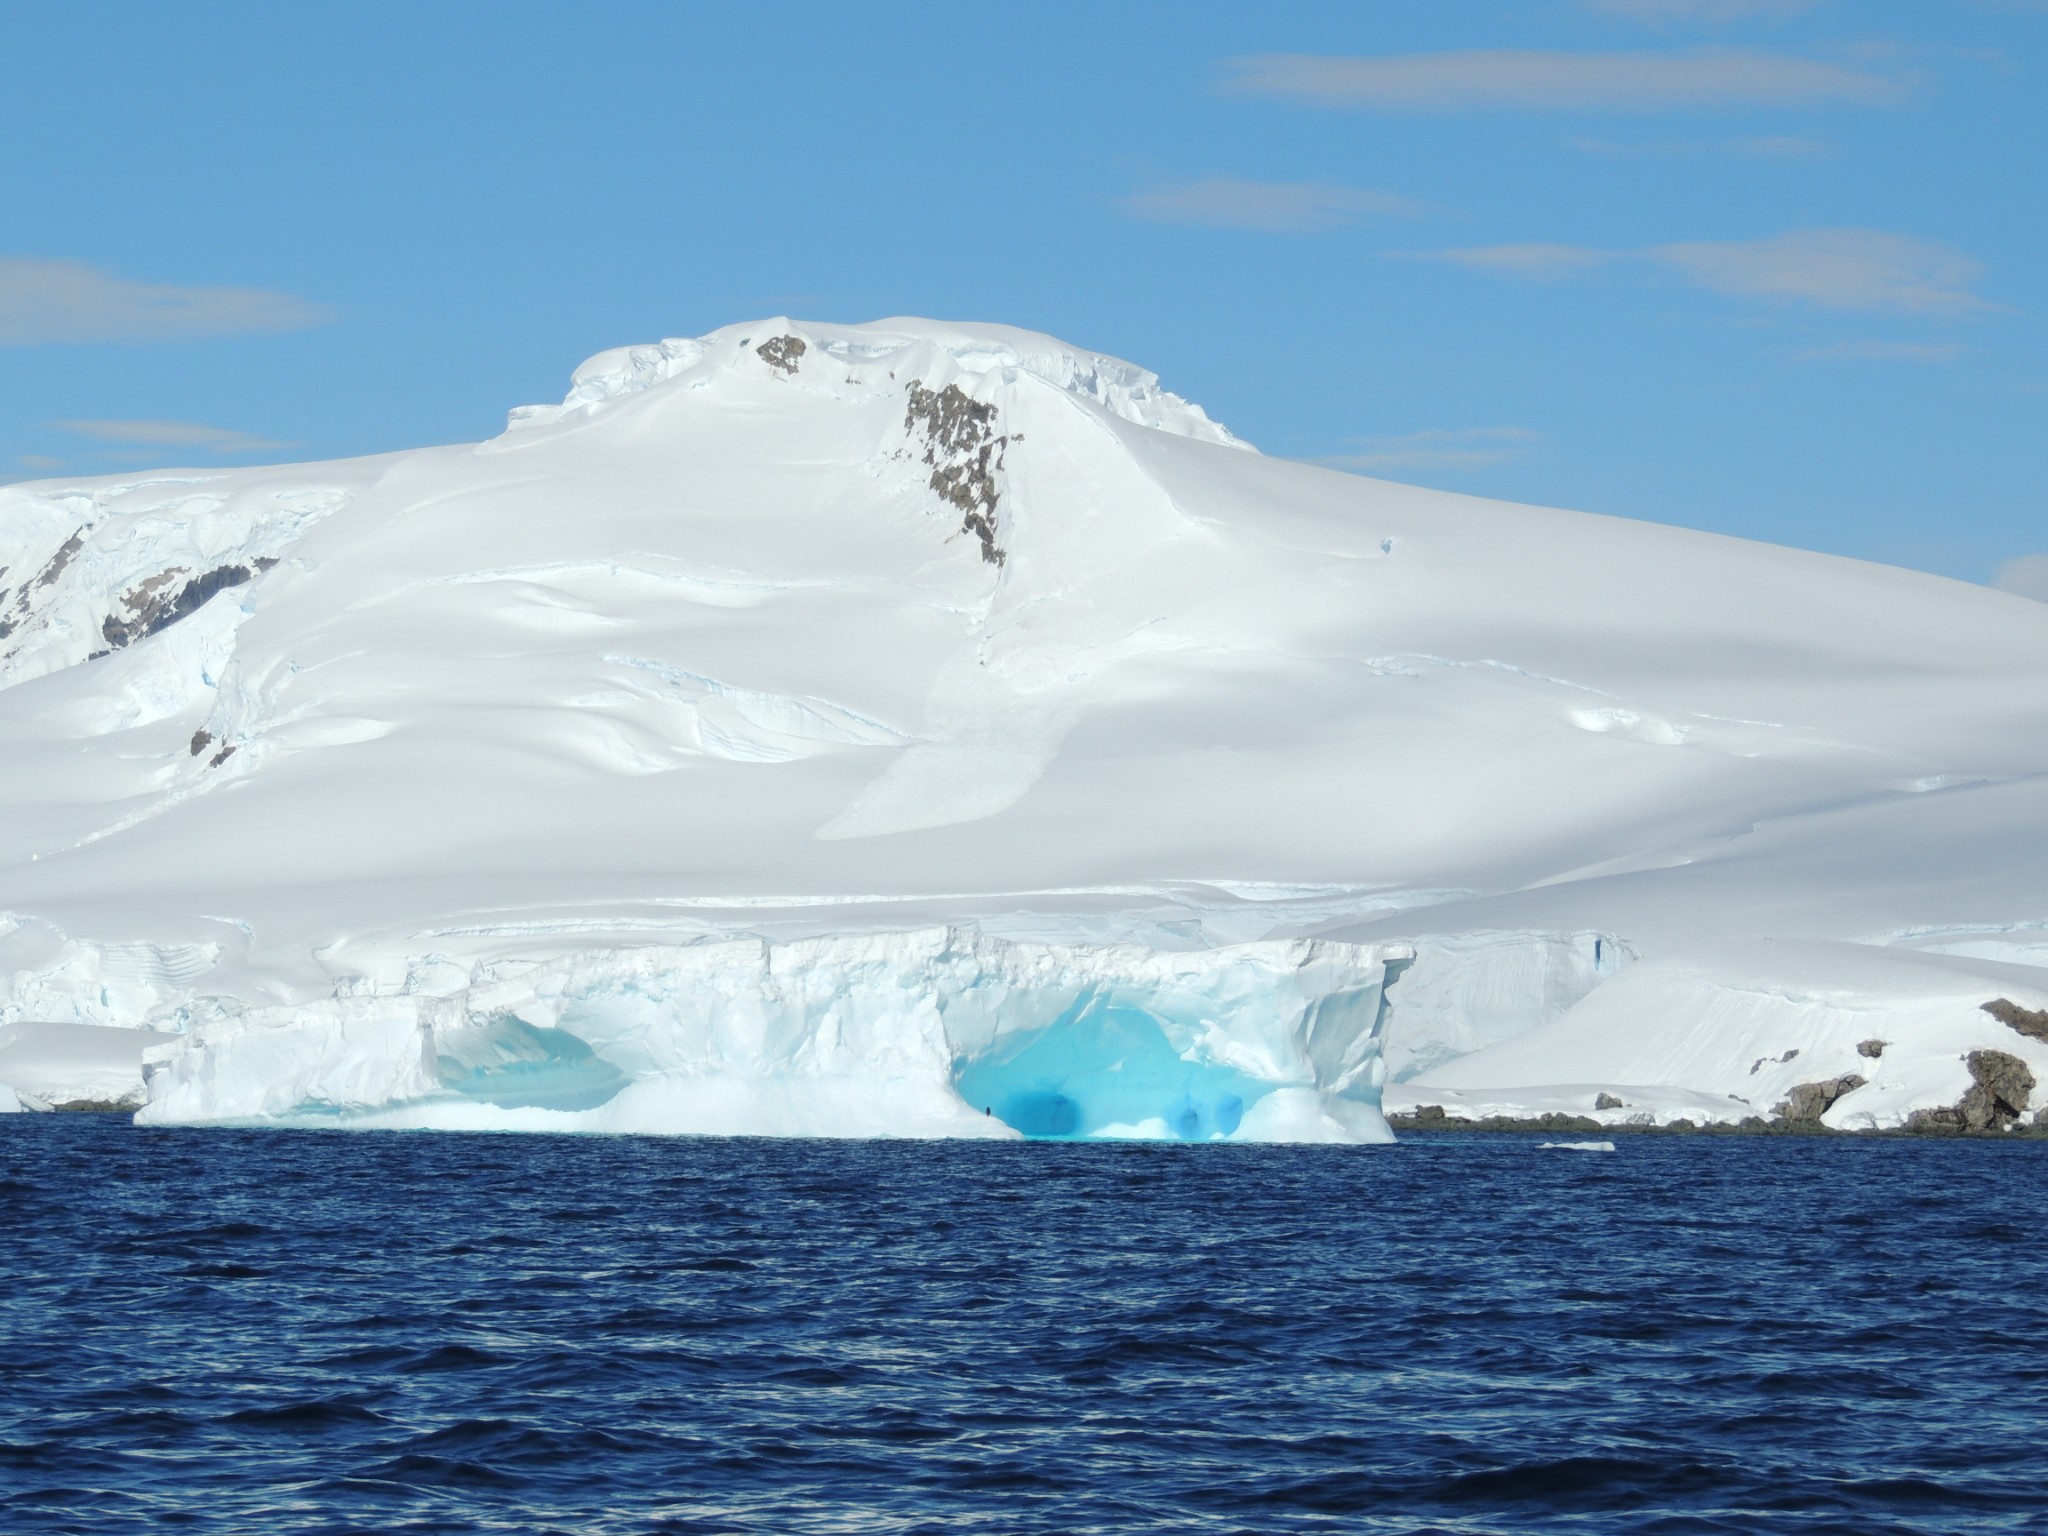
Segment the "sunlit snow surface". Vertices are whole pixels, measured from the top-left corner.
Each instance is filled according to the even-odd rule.
[[[1886,1124],[1957,1095],[1969,1049],[2008,1050],[2048,1082],[2048,1050],[1978,1011],[1992,996],[2047,1007],[2048,606],[1924,575],[1662,527],[1399,487],[1261,456],[1133,365],[1002,326],[824,326],[778,319],[594,357],[561,405],[525,409],[491,442],[329,464],[46,482],[0,489],[0,1022],[152,1029],[148,1117],[915,1135],[1379,1136],[1379,1078],[1403,1100],[1587,1107],[1607,1093],[1631,1116],[1741,1118],[1799,1081],[1861,1072],[1830,1123]],[[106,1060],[42,1034],[30,1100],[107,1097]],[[1095,979],[1038,990],[986,982],[1035,945]],[[575,979],[631,973],[638,991],[577,1011]],[[1177,959],[1210,977],[1256,975],[1271,993],[1184,987]],[[970,985],[934,949],[1006,959]],[[1304,969],[1291,943],[1334,940],[1346,962]],[[774,956],[816,973],[800,1007]],[[1317,1073],[1315,1039],[1353,1075]],[[813,942],[865,959],[814,963]]]

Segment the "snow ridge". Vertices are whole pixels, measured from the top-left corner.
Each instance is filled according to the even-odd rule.
[[[879,376],[893,382],[910,379],[921,370],[932,376],[918,381],[938,391],[955,375],[973,379],[1022,373],[1130,423],[1209,443],[1251,449],[1194,404],[1161,387],[1157,375],[1121,359],[1078,349],[1045,335],[1000,325],[955,326],[905,317],[858,325],[833,325],[776,318],[723,328],[703,337],[616,348],[597,354],[578,367],[562,404],[517,407],[509,413],[508,431],[547,425],[592,412],[615,400],[679,381],[682,388],[704,387],[717,372],[768,373],[827,381],[814,387],[870,391]]]

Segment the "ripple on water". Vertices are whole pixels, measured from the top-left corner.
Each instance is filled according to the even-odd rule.
[[[0,1531],[13,1532],[639,1532],[1216,1532],[1941,1533],[2048,1529],[2048,1300],[2022,1213],[2048,1208],[2048,1147],[1645,1137],[1600,1160],[1554,1159],[1521,1137],[1437,1137],[1367,1149],[847,1143],[139,1130],[111,1117],[19,1116],[0,1121],[0,1197],[10,1260],[0,1311]]]

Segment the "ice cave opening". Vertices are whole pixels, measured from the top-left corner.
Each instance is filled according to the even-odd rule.
[[[1145,1009],[1093,995],[1085,995],[1044,1028],[1005,1036],[989,1052],[957,1065],[955,1085],[964,1100],[1033,1139],[1113,1138],[1203,1141],[1227,1137],[1237,1130],[1251,1104],[1278,1085],[1255,1080],[1224,1065],[1187,1060],[1172,1044],[1163,1020]]]
[[[628,1082],[628,1077],[578,1036],[565,1030],[532,1025],[508,1014],[438,1037],[436,1063],[440,1084],[463,1097],[507,1109],[533,1108],[579,1110],[596,1108],[612,1099]]]

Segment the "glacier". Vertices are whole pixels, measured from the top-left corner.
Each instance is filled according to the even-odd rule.
[[[145,1123],[261,1123],[777,1135],[1363,1141],[1392,1139],[1379,1110],[1384,974],[1408,953],[1304,939],[1165,954],[1139,946],[1061,946],[1007,941],[956,928],[788,941],[738,940],[580,952],[548,962],[486,966],[460,990],[436,994],[374,994],[212,1013],[147,1052]]]
[[[158,471],[0,486],[0,1105],[131,1102],[147,1122],[411,1124],[782,1134],[1378,1139],[1380,1110],[1742,1120],[1829,1083],[1826,1124],[1884,1127],[1955,1102],[1984,1050],[2048,1072],[2037,1041],[1982,1008],[2041,1009],[2048,966],[2048,605],[1922,574],[1662,526],[1405,487],[1263,455],[1137,365],[1013,327],[906,319],[842,326],[776,317],[592,357],[559,403],[516,408],[491,440],[319,464]]]

